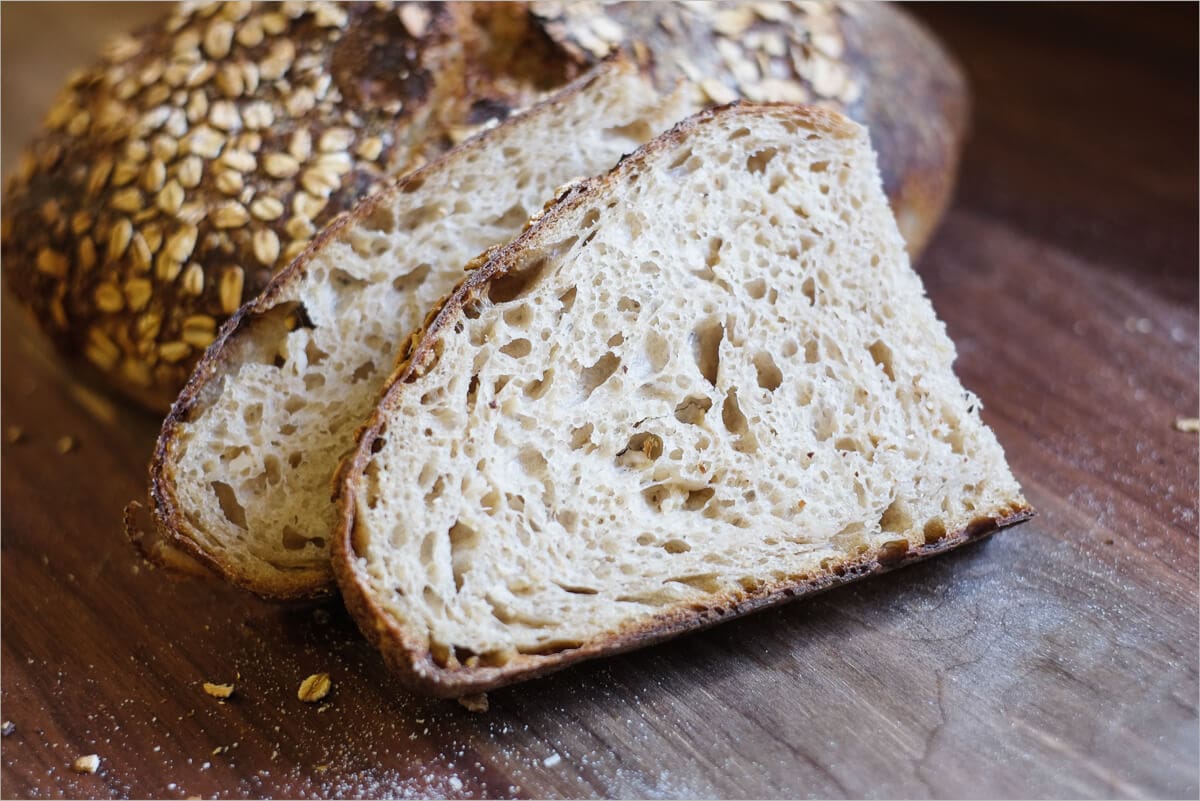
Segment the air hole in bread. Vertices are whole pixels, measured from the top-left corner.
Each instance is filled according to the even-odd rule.
[[[529,355],[532,349],[532,346],[529,340],[524,338],[519,338],[508,343],[500,348],[501,352],[510,357],[519,359]]]
[[[619,312],[631,312],[636,314],[640,310],[641,306],[640,302],[634,299],[627,297],[621,297],[618,302],[617,307]]]
[[[712,408],[712,400],[705,396],[688,396],[676,406],[674,414],[677,420],[685,424],[698,425],[702,423],[706,414]]]
[[[313,391],[324,386],[326,380],[324,375],[320,373],[307,373],[304,377],[304,385],[306,390]]]
[[[316,367],[320,365],[328,358],[329,354],[320,348],[310,336],[305,345],[304,351],[307,361],[308,366],[312,367]]]
[[[548,656],[554,654],[576,649],[582,645],[582,641],[577,639],[551,639],[539,644],[535,647],[531,648],[522,648],[520,652],[532,655],[537,655]]]
[[[661,373],[669,362],[671,350],[669,342],[665,336],[657,331],[652,330],[647,333],[645,344],[645,351],[652,373]]]
[[[818,362],[820,358],[820,350],[819,343],[815,340],[810,340],[805,343],[805,360],[807,363],[814,364]]]
[[[439,204],[426,204],[410,210],[400,216],[397,227],[401,232],[411,232],[445,216],[449,213],[449,209]]]
[[[715,489],[711,487],[706,487],[701,489],[689,490],[683,504],[683,508],[688,511],[697,511],[703,509],[713,497],[715,494]]]
[[[395,291],[406,295],[415,291],[423,285],[432,268],[430,264],[426,263],[420,263],[411,270],[403,275],[399,276],[392,281],[392,286]]]
[[[473,558],[479,539],[478,533],[473,529],[460,521],[456,521],[454,525],[450,527],[448,534],[451,554],[451,566],[456,589],[461,591],[464,581],[465,574],[471,569]]]
[[[552,368],[548,368],[542,375],[540,379],[536,379],[531,381],[526,384],[523,390],[524,394],[529,398],[535,400],[542,398],[550,389],[553,379],[554,372]]]
[[[359,224],[366,232],[392,233],[395,229],[395,219],[392,207],[385,202],[376,203],[374,207]],[[405,186],[404,191],[408,192],[416,191],[409,186]]]
[[[722,408],[722,421],[726,429],[737,437],[734,449],[743,453],[757,453],[757,439],[749,429],[748,422],[740,406],[735,388],[730,388],[727,393]]]
[[[895,499],[883,512],[880,519],[880,527],[881,531],[892,533],[905,533],[913,527],[913,520],[907,504],[902,499]]]
[[[693,347],[694,358],[701,374],[715,388],[718,376],[720,360],[720,347],[724,334],[724,326],[713,317],[697,325],[691,336]]]
[[[426,505],[430,504],[442,497],[445,489],[445,476],[439,475],[434,482],[430,489],[425,493],[424,498]]]
[[[782,373],[770,353],[761,350],[754,356],[754,364],[757,376],[758,387],[774,392],[782,383]]]
[[[720,585],[716,573],[707,573],[667,579],[664,583],[677,583],[685,585],[701,591],[705,593],[715,593],[719,591]]]
[[[662,549],[669,554],[677,554],[689,552],[692,548],[689,544],[679,539],[673,539],[663,542]]]
[[[487,285],[486,291],[488,299],[495,304],[507,303],[523,295],[535,286],[548,264],[548,259],[543,258],[535,260],[531,264],[515,266],[503,275],[492,279]]]
[[[682,166],[692,157],[692,150],[689,148],[682,150],[676,158],[670,162],[667,168],[669,172],[677,174]]]
[[[597,224],[600,218],[600,211],[593,208],[586,213],[581,224],[583,228],[589,228]]]
[[[591,445],[591,437],[594,427],[590,422],[575,428],[574,428],[571,435],[570,446],[573,450],[578,450],[583,448],[588,445]]]
[[[281,538],[281,542],[284,548],[291,551],[301,550],[309,546],[324,547],[325,542],[323,538],[318,537],[310,538],[304,536],[295,530],[295,528],[289,525],[285,525],[282,530]]]
[[[584,395],[584,399],[590,397],[593,392],[613,375],[620,365],[620,358],[611,352],[607,353],[591,366],[581,370],[580,381]]]
[[[767,166],[778,152],[776,148],[767,148],[754,152],[747,158],[746,165],[748,172],[752,174],[761,174],[765,172]]]
[[[564,314],[570,311],[573,307],[577,294],[577,288],[573,286],[559,296],[559,301],[561,305],[560,314]]]
[[[730,134],[727,141],[733,141],[749,135],[750,131],[748,128],[742,127]]]
[[[763,298],[766,293],[767,285],[765,279],[759,277],[745,283],[744,287],[748,295],[753,299],[757,300]]]
[[[230,484],[220,481],[213,481],[209,484],[216,497],[222,513],[227,520],[235,526],[244,530],[248,527],[245,509],[238,501],[235,490]]]
[[[386,445],[387,440],[382,437],[378,437],[372,441],[370,449],[372,454],[378,454]]]
[[[249,426],[254,426],[261,422],[263,414],[263,403],[252,403],[243,410],[242,416],[245,423]]]
[[[365,472],[367,479],[367,508],[375,508],[379,506],[379,463],[372,459],[371,462],[367,462],[367,468]]]
[[[373,375],[376,369],[375,361],[369,360],[357,366],[351,375],[351,383],[357,383],[367,379]]]
[[[575,533],[578,523],[578,515],[574,511],[568,510],[561,510],[555,514],[556,521],[567,531],[571,533]]]
[[[341,300],[340,295],[347,291],[358,291],[370,283],[365,279],[359,278],[344,270],[339,268],[333,268],[330,272],[329,282],[332,286],[339,297],[337,305],[341,306]]]
[[[509,230],[518,230],[521,226],[529,217],[527,210],[519,203],[512,206],[496,218],[492,224],[499,227]]]
[[[829,161],[819,161],[811,164],[809,170],[814,173],[822,173],[828,170],[829,165]]]
[[[893,368],[893,354],[891,349],[886,344],[879,340],[877,340],[869,346],[869,351],[875,363],[880,366],[889,380],[895,381],[895,376]]]
[[[640,468],[650,465],[662,455],[663,449],[663,443],[661,438],[655,434],[646,432],[633,435],[629,440],[625,448],[618,452],[615,458],[615,462],[619,467]]]
[[[548,477],[548,463],[542,452],[533,448],[523,448],[518,455],[518,462],[522,470],[529,476],[540,479]]]
[[[579,595],[596,595],[600,592],[594,588],[583,586],[565,584],[555,581],[554,584],[567,593]]]
[[[294,452],[289,455],[287,460],[290,469],[297,469],[303,462],[303,458],[304,456],[302,452]]]
[[[801,292],[807,299],[810,305],[815,305],[816,291],[815,284],[812,277],[808,277],[801,283]]]
[[[641,145],[651,139],[659,131],[646,120],[642,119],[637,119],[622,126],[606,127],[604,131],[605,136],[626,139],[635,146]]]
[[[933,518],[926,522],[923,528],[924,544],[930,544],[935,543],[945,537],[947,533],[946,527],[943,521],[939,518]]]
[[[706,258],[706,264],[710,269],[720,263],[721,259],[720,252],[725,241],[720,237],[713,237],[709,240],[708,247],[708,252]]]
[[[371,236],[360,230],[352,230],[348,237],[351,247],[357,256],[364,259],[369,259],[381,255],[388,249],[390,242],[387,237],[378,235]],[[372,282],[380,280],[372,276]]]
[[[504,321],[516,329],[521,329],[533,322],[533,309],[529,307],[528,303],[520,303],[520,305],[504,309]]]

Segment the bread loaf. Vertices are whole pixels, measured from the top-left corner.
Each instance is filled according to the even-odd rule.
[[[333,540],[335,570],[347,607],[409,688],[443,697],[474,693],[692,630],[951,548],[1032,514],[975,399],[952,373],[954,350],[905,254],[864,129],[836,113],[801,105],[729,107],[699,114],[625,159],[611,173],[572,187],[535,225],[468,275],[414,338],[343,474],[340,527]]]
[[[880,144],[886,186],[914,251],[923,245],[950,192],[963,133],[966,94],[959,71],[933,39],[894,8],[881,4],[692,3],[440,4],[228,3],[185,5],[161,23],[112,43],[100,64],[71,78],[5,190],[1,231],[6,281],[64,352],[79,355],[109,383],[152,409],[166,410],[223,321],[304,248],[321,228],[370,190],[566,83],[619,45],[652,67],[661,89],[685,77],[697,99],[810,100],[834,106],[871,125]]]
[[[354,433],[372,409],[403,341],[421,322],[428,308],[454,287],[466,262],[484,249],[510,240],[560,184],[604,169],[682,115],[681,98],[663,98],[627,59],[612,59],[536,108],[488,131],[369,200],[331,226],[255,300],[234,316],[201,362],[164,424],[150,475],[161,542],[182,548],[234,583],[268,597],[286,598],[319,594],[332,589],[328,541],[335,519],[330,497],[330,480],[340,458],[353,447]]]

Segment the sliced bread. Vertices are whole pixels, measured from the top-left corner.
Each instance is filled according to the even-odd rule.
[[[224,326],[165,420],[151,468],[151,491],[161,543],[186,551],[234,583],[267,597],[292,598],[324,593],[332,588],[328,541],[335,517],[330,498],[331,476],[340,458],[353,447],[355,432],[374,406],[403,338],[419,325],[426,310],[460,280],[464,263],[485,248],[511,239],[559,186],[576,177],[598,173],[685,114],[679,98],[660,98],[645,75],[627,61],[616,57],[534,109],[483,134],[335,220],[302,255]]]
[[[570,188],[536,224],[470,274],[415,337],[344,470],[333,564],[348,608],[407,686],[450,697],[484,691],[589,658],[629,649],[949,549],[1032,515],[975,398],[952,373],[955,350],[910,266],[864,129],[835,113],[804,106],[734,106],[699,114],[640,149],[608,174]]]

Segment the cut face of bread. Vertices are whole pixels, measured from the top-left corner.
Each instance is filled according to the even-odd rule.
[[[761,105],[705,112],[652,142],[609,173],[572,189],[529,230],[468,277],[417,338],[345,470],[334,564],[348,607],[408,685],[439,696],[478,692],[587,658],[637,646],[957,545],[1031,514],[995,438],[951,369],[955,351],[908,261],[882,190],[866,131],[838,115],[810,107]]]
[[[151,472],[157,524],[167,540],[197,556],[231,581],[263,595],[284,598],[316,594],[332,588],[328,541],[332,525],[331,478],[340,458],[353,447],[355,433],[374,405],[404,337],[419,325],[427,309],[461,279],[464,263],[489,246],[511,239],[560,184],[603,170],[684,114],[677,100],[659,98],[645,77],[626,61],[614,60],[524,115],[499,126],[363,204],[322,233],[313,247],[231,320],[199,366],[164,425]]]

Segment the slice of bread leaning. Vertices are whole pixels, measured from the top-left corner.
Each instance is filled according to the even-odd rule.
[[[340,531],[334,536],[334,566],[347,606],[407,686],[434,695],[453,696],[484,691],[589,658],[626,650],[943,551],[1032,515],[997,443],[952,370],[955,351],[905,255],[865,130],[837,114],[807,106],[732,106],[693,117],[626,158],[610,173],[570,188],[536,224],[470,274],[415,338],[342,474]]]
[[[558,187],[575,178],[609,169],[619,158],[685,115],[679,97],[659,98],[648,78],[629,62],[616,57],[540,105],[478,137],[362,204],[322,232],[312,246],[228,322],[201,362],[164,423],[151,469],[151,493],[161,541],[192,554],[228,580],[267,597],[295,598],[332,590],[328,540],[334,521],[330,479],[340,459],[353,447],[356,431],[373,407],[405,337],[419,326],[428,307],[449,292],[462,276],[463,264],[485,248],[512,239]]]

